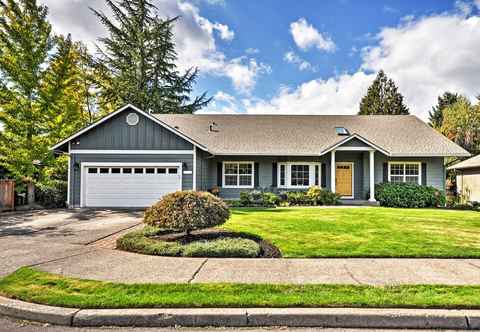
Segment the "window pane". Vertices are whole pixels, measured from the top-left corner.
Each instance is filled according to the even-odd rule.
[[[169,168],[169,174],[177,174],[178,173],[178,169],[176,168]]]
[[[111,171],[112,174],[116,174],[120,173],[120,170],[122,169],[118,168],[112,168]]]
[[[252,164],[248,163],[249,164],[239,164],[239,174],[252,174]]]
[[[225,175],[225,185],[228,186],[236,186],[237,184],[237,176],[235,175]]]
[[[99,169],[101,174],[108,174],[109,172],[109,168],[101,168]]]
[[[419,177],[417,176],[406,176],[405,181],[407,183],[411,183],[418,184],[419,180]]]
[[[391,182],[394,183],[403,183],[403,176],[391,176]]]
[[[404,164],[390,164],[390,173],[392,176],[395,175],[403,175],[404,173]]]
[[[143,174],[143,168],[135,168],[134,171],[135,174]]]
[[[132,169],[130,168],[123,168],[123,173],[126,174],[131,174],[132,173]]]
[[[154,174],[155,170],[154,168],[146,168],[145,171],[146,174]]]
[[[292,165],[291,168],[291,185],[294,186],[308,186],[309,184],[309,165]]]
[[[238,164],[236,163],[225,163],[225,174],[238,174]]]
[[[92,174],[97,173],[97,168],[88,168],[88,173]]]
[[[285,172],[286,166],[284,165],[280,165],[280,184],[281,186],[285,186],[285,181],[286,183],[285,176]]]
[[[419,175],[419,165],[417,164],[406,164],[405,167],[405,175]]]
[[[252,184],[252,175],[240,175],[240,186],[251,186]]]
[[[166,174],[166,168],[157,168],[157,174]]]

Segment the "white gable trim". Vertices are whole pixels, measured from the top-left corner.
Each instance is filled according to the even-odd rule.
[[[184,139],[194,145],[205,151],[208,151],[207,147],[204,146],[195,141],[178,131],[151,115],[130,104],[128,104],[107,115],[96,122],[91,124],[67,138],[50,148],[50,150],[55,150],[64,144],[79,136],[88,131],[105,122],[111,118],[129,108],[134,110],[168,130]]]
[[[355,133],[341,141],[328,148],[323,151],[320,155],[323,155],[327,153],[337,149],[338,148],[342,145],[355,138],[359,140],[368,145],[374,149],[381,152],[386,155],[390,157],[391,153],[376,145],[359,135]],[[354,147],[348,148],[350,147],[344,147],[346,148],[341,150],[348,150],[355,151],[358,150]]]

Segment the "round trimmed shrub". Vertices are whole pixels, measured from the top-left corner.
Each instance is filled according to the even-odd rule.
[[[148,225],[168,230],[179,232],[184,232],[188,235],[191,231],[201,229],[213,227],[225,223],[230,216],[229,208],[223,200],[207,192],[185,191],[179,191],[164,196],[161,200],[146,210],[144,217],[144,223]]]

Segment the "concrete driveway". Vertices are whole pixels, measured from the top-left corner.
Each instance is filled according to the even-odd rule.
[[[86,245],[114,234],[139,225],[144,211],[108,210],[80,209],[79,210],[51,210],[28,212],[4,213],[0,215],[0,276],[10,273],[22,266],[39,264],[53,261],[93,251],[95,249]]]

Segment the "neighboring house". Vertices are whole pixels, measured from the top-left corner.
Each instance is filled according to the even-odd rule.
[[[480,202],[480,155],[478,155],[469,159],[468,159],[449,167],[448,169],[452,169],[456,171],[456,181],[457,193],[466,201],[476,201]]]
[[[221,198],[238,199],[241,191],[263,189],[275,191],[302,190],[315,185],[337,192],[346,199],[374,201],[374,185],[383,182],[409,182],[432,186],[444,191],[445,182],[444,157],[470,156],[467,152],[413,116],[247,115],[165,115],[149,114],[129,105],[114,112],[52,147],[58,153],[68,153],[70,157],[68,202],[70,207],[125,207],[148,206],[165,194],[178,190],[208,190],[219,186]]]

